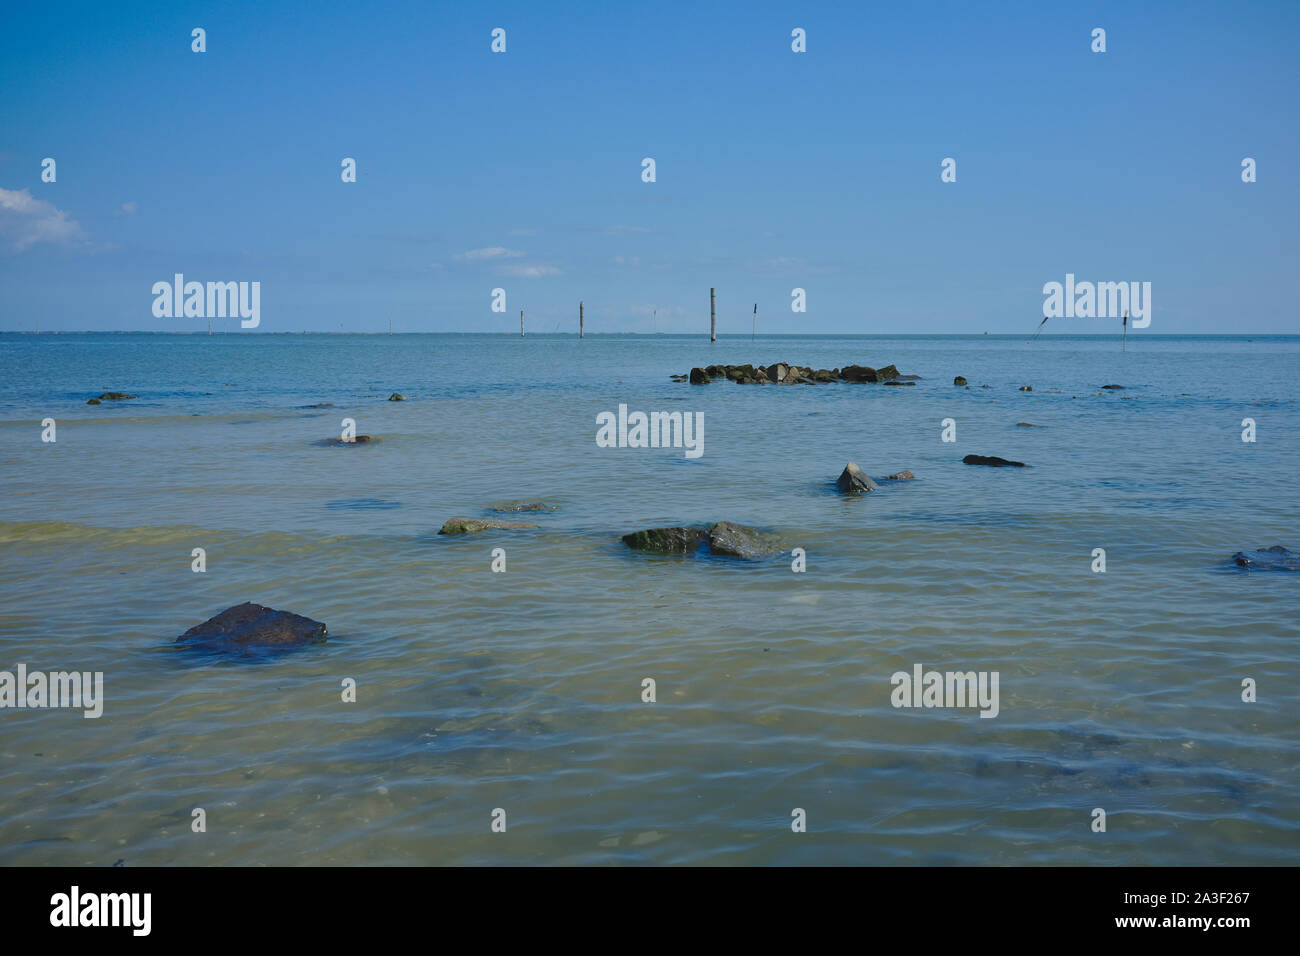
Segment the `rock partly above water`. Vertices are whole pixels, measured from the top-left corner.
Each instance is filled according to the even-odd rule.
[[[708,527],[675,527],[648,529],[624,535],[621,540],[632,549],[656,553],[692,554],[704,547],[710,554],[730,557],[756,558],[780,549],[774,537],[757,529],[724,521]]]
[[[1253,551],[1238,552],[1231,557],[1239,567],[1247,568],[1273,570],[1300,571],[1300,553],[1293,552],[1282,546],[1277,545]]]
[[[963,457],[963,463],[970,465],[980,465],[996,467],[1026,467],[1023,462],[1014,461],[995,456],[985,456],[970,454]]]
[[[849,462],[836,481],[836,489],[845,493],[858,493],[871,492],[878,489],[878,485],[854,462]]]
[[[175,641],[206,650],[248,653],[260,650],[286,649],[321,642],[326,639],[327,628],[324,623],[296,614],[246,602],[228,609],[185,632]]]
[[[88,400],[88,404],[98,404],[103,401],[119,401],[133,399],[137,398],[138,396],[131,394],[120,392],[104,392],[95,399]]]
[[[708,531],[702,528],[669,527],[642,530],[624,535],[621,540],[631,548],[638,550],[662,553],[693,553],[708,540]]]
[[[408,400],[401,393],[393,392],[387,400],[391,402],[398,402]]]
[[[538,512],[550,512],[558,510],[558,506],[540,501],[515,501],[492,504],[487,510],[499,513]]]
[[[965,386],[968,384],[966,378],[962,376],[955,376],[953,384],[956,386]]]
[[[488,530],[507,530],[536,529],[537,525],[520,522],[503,521],[494,519],[477,519],[453,518],[444,523],[438,534],[443,535],[459,535],[476,533]]]

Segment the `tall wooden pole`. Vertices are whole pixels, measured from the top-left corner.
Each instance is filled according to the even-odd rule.
[[[580,308],[579,325],[580,339],[584,337],[584,303],[580,301]]]
[[[716,341],[716,309],[715,288],[711,288],[710,293],[711,338],[711,342]]]
[[[520,314],[521,318],[521,337],[523,337],[525,333],[524,332],[524,312],[522,309]]]

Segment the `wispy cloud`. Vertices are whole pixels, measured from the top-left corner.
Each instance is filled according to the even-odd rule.
[[[122,204],[118,209],[114,211],[114,216],[127,216],[134,215],[138,209],[138,203],[134,201],[130,201]]]
[[[607,227],[603,232],[607,236],[623,236],[645,234],[650,232],[649,228],[638,226],[618,224]]]
[[[500,272],[505,275],[526,278],[538,278],[548,276],[554,276],[562,274],[559,269],[548,265],[511,264],[502,266]]]
[[[0,234],[14,252],[21,252],[39,243],[67,246],[83,243],[86,239],[85,230],[67,212],[59,210],[50,202],[33,198],[28,190],[10,190],[0,187]]]
[[[781,256],[762,260],[747,260],[746,267],[749,271],[771,275],[786,277],[804,275],[821,275],[836,272],[836,267],[812,264],[802,258]]]
[[[471,262],[508,258],[517,258],[522,257],[526,254],[521,251],[508,249],[503,247],[489,247],[487,248],[475,249],[456,255],[455,258],[460,261]]]

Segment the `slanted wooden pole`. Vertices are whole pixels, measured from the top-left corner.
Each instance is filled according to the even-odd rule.
[[[711,288],[710,293],[711,336],[711,342],[716,341],[716,309],[715,288]]]
[[[584,303],[580,300],[579,330],[580,334],[580,338],[584,338]]]

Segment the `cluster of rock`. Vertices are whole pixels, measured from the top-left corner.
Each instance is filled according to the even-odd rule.
[[[849,494],[868,493],[879,489],[879,485],[862,470],[856,463],[850,461],[835,482],[835,486],[838,491]],[[892,481],[914,480],[915,476],[909,469],[887,476],[879,480]]]
[[[709,526],[659,528],[642,530],[624,535],[621,540],[635,550],[659,553],[693,554],[703,549],[710,554],[730,557],[757,558],[780,549],[775,537],[754,528],[723,521]]]
[[[98,405],[105,401],[117,401],[133,399],[138,396],[120,392],[105,392],[98,396],[88,399],[87,404],[92,405]]]
[[[914,375],[902,375],[893,364],[878,369],[868,366],[850,365],[840,369],[816,369],[779,362],[768,366],[742,365],[714,365],[692,368],[688,374],[673,376],[674,380],[685,381],[698,385],[707,384],[716,379],[725,379],[740,384],[780,384],[784,385],[826,383],[840,381],[851,383],[879,383],[901,385],[910,385],[920,378]]]

